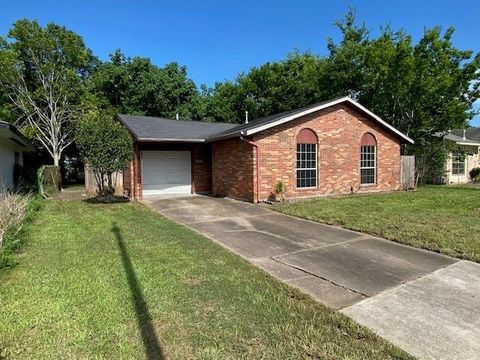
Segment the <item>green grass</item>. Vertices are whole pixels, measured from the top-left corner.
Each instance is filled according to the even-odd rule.
[[[359,195],[303,201],[275,206],[276,211],[315,221],[342,226],[351,229],[383,237],[420,248],[431,250],[459,258],[480,262],[480,189],[471,187],[428,186],[419,188],[415,191],[373,195]]]
[[[25,244],[17,258],[19,263],[15,268],[0,270],[0,358],[25,359],[93,358],[104,359],[160,358],[211,359],[245,358],[284,359],[360,359],[409,358],[406,354],[341,314],[320,305],[297,291],[286,286],[205,238],[152,212],[143,206],[135,203],[105,205],[76,201],[44,200],[33,222],[27,227]]]

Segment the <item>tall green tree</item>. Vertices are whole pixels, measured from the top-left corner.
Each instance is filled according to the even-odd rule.
[[[95,59],[85,45],[81,37],[64,27],[51,23],[42,28],[37,21],[19,20],[13,26],[6,38],[0,40],[0,66],[3,70],[0,76],[0,84],[8,95],[10,103],[15,109],[19,117],[16,122],[21,128],[26,129],[31,136],[42,146],[46,149],[51,156],[55,165],[59,165],[60,159],[63,152],[72,142],[73,123],[77,116],[77,105],[82,94],[84,81],[89,75],[95,63]]]
[[[371,38],[364,25],[356,26],[354,13],[350,11],[338,26],[344,38],[337,44],[330,43],[328,84],[334,84],[335,93],[343,93],[351,95],[391,124],[407,134],[415,140],[415,145],[406,147],[405,152],[416,155],[418,175],[427,181],[441,173],[446,154],[444,143],[434,134],[454,128],[465,127],[475,113],[472,107],[475,100],[479,98],[480,56],[468,51],[458,49],[453,45],[452,38],[455,29],[450,28],[443,32],[438,26],[427,30],[417,44],[413,44],[411,37],[402,30],[394,32],[389,26],[382,28],[378,38]]]
[[[293,52],[283,61],[267,63],[259,67],[252,67],[248,73],[241,73],[235,80],[221,83],[216,83],[213,89],[204,89],[203,94],[204,110],[204,118],[211,120],[236,123],[244,121],[246,110],[252,118],[261,117],[306,105],[325,98],[328,94],[324,94],[324,88],[321,84],[327,65],[323,59],[310,53]]]
[[[123,55],[119,49],[110,56],[110,60],[100,65],[96,70],[91,79],[91,91],[98,96],[108,100],[109,104],[120,112],[174,118],[176,114],[185,119],[199,119],[199,94],[195,84],[187,75],[186,67],[180,66],[176,63],[170,63],[163,67],[159,67],[151,63],[149,59],[140,57],[128,58]]]

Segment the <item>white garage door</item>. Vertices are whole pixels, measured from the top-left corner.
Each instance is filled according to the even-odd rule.
[[[144,151],[142,154],[142,180],[143,196],[161,195],[170,194],[191,194],[191,156],[189,151]]]

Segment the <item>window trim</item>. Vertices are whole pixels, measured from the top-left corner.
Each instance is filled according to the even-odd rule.
[[[466,159],[467,161],[466,156],[464,157],[463,162],[453,160],[455,159],[453,158],[458,158],[459,156],[458,152],[452,152],[451,165],[451,174],[454,176],[465,176],[467,168]],[[465,170],[461,173],[454,173],[454,163],[457,164],[462,164],[463,166],[463,170]]]
[[[377,184],[377,146],[367,145],[361,145],[360,156],[360,185],[363,186],[376,186]],[[362,167],[362,161],[361,157],[362,153],[362,148],[364,147],[372,147],[374,151],[374,166],[372,167]],[[363,183],[362,180],[362,170],[367,170],[369,169],[373,169],[374,171],[374,181],[370,183]]]
[[[319,173],[318,169],[319,165],[318,156],[318,136],[316,143],[311,143],[295,142],[295,155],[294,160],[295,180],[294,182],[295,186],[295,190],[300,190],[298,191],[306,190],[319,189]],[[315,163],[315,168],[297,168],[298,145],[315,145],[315,155],[314,159]],[[301,187],[298,186],[298,170],[315,170],[315,186]],[[316,135],[314,131],[310,129],[307,129],[314,133],[316,137]],[[301,129],[297,134],[301,131],[305,129]]]

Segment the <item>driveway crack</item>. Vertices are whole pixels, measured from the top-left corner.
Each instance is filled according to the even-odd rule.
[[[358,294],[366,298],[369,298],[370,296],[364,293],[347,287],[341,284],[319,275],[304,269],[304,268],[290,264],[290,263],[283,261],[275,257],[272,257],[272,260],[276,261],[282,264],[295,269],[303,272],[310,275],[328,282],[335,286],[342,288],[345,290]]]

